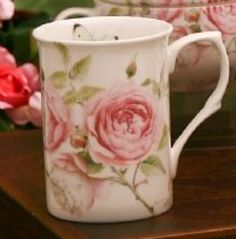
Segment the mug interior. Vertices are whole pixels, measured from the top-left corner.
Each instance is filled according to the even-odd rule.
[[[36,39],[40,41],[51,42],[58,42],[76,44],[78,43],[78,41],[82,44],[95,44],[102,43],[100,44],[119,42],[119,43],[124,42],[130,41],[130,42],[146,40],[163,36],[170,34],[172,30],[172,26],[168,23],[160,20],[147,18],[135,17],[110,17],[98,17],[82,18],[57,21],[51,23],[45,24],[37,28],[33,31],[33,35]]]

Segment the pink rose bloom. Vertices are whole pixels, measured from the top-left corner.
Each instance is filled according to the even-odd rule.
[[[53,189],[54,197],[59,205],[66,211],[70,212],[72,214],[80,215],[84,213],[90,209],[93,205],[96,199],[104,199],[105,195],[107,195],[107,184],[104,180],[98,179],[94,179],[90,177],[83,172],[80,167],[80,161],[75,154],[66,153],[61,155],[61,156],[58,160],[54,161],[54,168],[53,172],[50,176],[50,181],[59,186],[64,187],[63,196],[58,195],[58,191],[54,192]],[[74,202],[64,205],[65,200],[61,200],[66,198],[68,202]]]
[[[58,207],[71,215],[81,215],[87,211],[91,208],[94,202],[95,194],[93,185],[87,176],[76,169],[73,169],[68,166],[69,162],[61,163],[59,162],[55,164],[54,169],[51,174],[49,179],[49,183],[50,191],[52,194],[53,204],[52,202],[53,207]],[[61,188],[61,191],[58,191],[57,188]]]
[[[35,92],[40,90],[40,82],[38,69],[32,64],[30,63],[25,63],[25,64],[21,66],[18,68],[24,75],[27,79],[28,84],[32,92]]]
[[[228,35],[236,35],[236,5],[234,4],[225,4],[223,5],[213,6],[205,8],[202,12],[200,18],[200,24],[202,29],[207,31],[208,30],[218,30],[222,32],[223,34]]]
[[[8,73],[8,82],[5,77],[2,80],[2,84],[0,84],[0,97],[2,93],[0,104],[1,109],[6,109],[6,112],[13,122],[19,125],[23,125],[30,122],[38,127],[42,127],[41,99],[41,94],[39,91],[39,74],[37,68],[33,65],[28,63],[18,67],[10,67]]]
[[[0,109],[6,110],[6,112],[11,119],[12,119],[14,123],[21,125],[31,122],[36,126],[42,126],[41,113],[41,93],[39,92],[40,88],[40,83],[38,70],[33,64],[27,63],[17,68],[16,62],[14,57],[6,48],[0,47]]]
[[[0,21],[5,20],[11,19],[14,13],[14,3],[10,0],[0,0]]]
[[[183,2],[182,0],[178,0],[174,3],[173,4],[172,0],[163,0],[162,3],[163,7],[164,5],[165,7],[157,9],[156,13],[155,10],[151,15],[152,18],[155,18],[163,20],[168,22],[171,23],[175,20],[179,18],[183,13],[183,9],[180,7],[174,7],[172,8],[167,6],[177,5],[178,6],[182,4]]]
[[[60,96],[55,91],[49,83],[46,88],[46,103],[45,101],[46,107],[46,138],[45,136],[46,142],[46,147],[49,152],[51,152],[57,149],[61,144],[67,140],[71,132],[73,126],[71,122],[71,112],[69,108],[65,104]]]
[[[175,20],[179,18],[182,14],[183,10],[180,8],[173,9],[171,8],[164,8],[162,9],[156,13],[155,18],[163,20],[168,22],[171,23]]]
[[[146,159],[149,154],[157,144],[157,142],[160,132],[161,119],[158,113],[158,99],[150,90],[138,85],[127,85],[122,88],[113,89],[109,91],[102,92],[93,98],[88,102],[86,116],[86,122],[88,134],[88,140],[87,144],[89,152],[93,160],[99,163],[110,165],[126,165],[132,163],[137,163]]]
[[[41,92],[36,91],[32,96],[30,96],[28,105],[25,105],[15,109],[11,109],[7,110],[7,113],[9,117],[13,120],[13,122],[19,125],[24,125],[30,122],[34,125],[38,127],[41,127],[42,125],[42,121],[41,102]]]
[[[23,105],[27,104],[30,96],[31,90],[28,84],[28,80],[20,69],[14,66],[9,65],[5,64],[0,64],[0,109],[3,109],[16,108]]]

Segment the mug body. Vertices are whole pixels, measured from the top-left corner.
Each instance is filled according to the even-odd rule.
[[[172,30],[171,25],[162,21],[147,18],[125,17],[93,17],[89,18],[58,21],[44,25],[33,31],[34,37],[38,40],[39,48],[43,90],[44,133],[47,203],[49,212],[59,218],[76,221],[87,222],[113,222],[134,220],[151,217],[163,213],[172,206],[172,180],[170,174],[170,133],[169,110],[168,67],[167,53],[168,37]]]
[[[214,4],[210,1],[152,1],[136,2],[128,5],[126,1],[116,0],[110,0],[102,1],[96,0],[96,15],[102,15],[139,16],[164,20],[172,24],[174,28],[170,38],[170,43],[186,35],[193,33],[215,30],[222,31],[224,42],[230,61],[230,66],[231,70],[230,77],[230,83],[231,87],[236,87],[236,32],[236,1],[215,1]],[[171,82],[171,90],[179,92],[199,92],[212,90],[215,86],[219,76],[219,66],[218,53],[212,44],[204,42],[199,42],[190,45],[184,49],[178,58],[176,69],[170,78]]]

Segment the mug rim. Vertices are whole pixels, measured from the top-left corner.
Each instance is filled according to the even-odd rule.
[[[40,42],[49,43],[59,43],[67,45],[94,46],[113,46],[131,44],[137,43],[141,43],[154,40],[166,36],[170,35],[173,30],[173,26],[169,23],[165,21],[157,19],[149,18],[138,17],[128,16],[94,16],[92,17],[86,17],[69,19],[63,20],[59,20],[41,25],[33,30],[32,34],[35,39]],[[147,35],[134,38],[122,39],[117,41],[111,40],[88,40],[84,41],[80,40],[60,40],[52,39],[52,37],[48,37],[45,33],[45,28],[50,27],[53,25],[72,23],[79,23],[83,22],[101,20],[99,21],[108,20],[116,21],[122,20],[120,19],[130,21],[142,21],[149,22],[153,24],[156,24],[160,26],[160,24],[165,25],[165,30],[160,31],[152,34],[147,34]]]

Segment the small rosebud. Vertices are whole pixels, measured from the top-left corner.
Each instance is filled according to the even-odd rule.
[[[72,135],[70,139],[70,144],[71,142],[72,147],[77,148],[85,148],[86,144],[86,138],[84,137],[79,136],[81,135],[75,134],[73,135]]]

